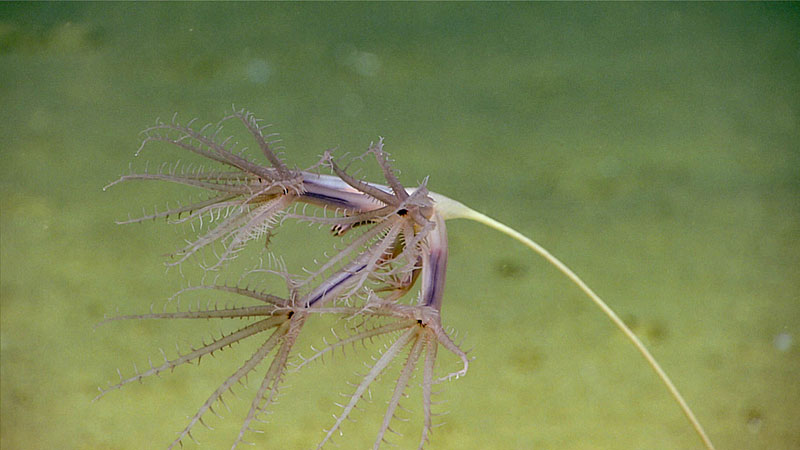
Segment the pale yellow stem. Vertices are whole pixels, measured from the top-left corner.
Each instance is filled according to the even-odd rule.
[[[515,230],[485,215],[471,209],[461,203],[436,193],[429,193],[436,203],[436,210],[445,220],[461,218],[476,221],[508,235],[522,243],[543,257],[571,280],[596,304],[625,335],[633,344],[665,385],[674,399],[675,399],[702,440],[707,449],[713,450],[714,446],[693,412],[668,376],[642,342],[605,302],[590,288],[568,267],[543,247]]]

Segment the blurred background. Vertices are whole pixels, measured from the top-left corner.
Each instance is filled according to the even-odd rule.
[[[800,7],[796,4],[285,4],[4,4],[0,5],[0,252],[2,425],[0,443],[3,449],[73,448],[110,449],[165,448],[209,394],[249,356],[246,345],[92,401],[101,385],[161,357],[158,350],[195,345],[220,329],[216,323],[116,322],[93,328],[107,314],[143,312],[159,307],[194,275],[164,270],[165,254],[181,246],[184,234],[163,222],[118,227],[113,221],[186,196],[172,185],[128,184],[103,192],[102,187],[133,166],[192,157],[171,148],[155,146],[136,159],[140,131],[160,117],[216,121],[235,104],[274,124],[284,139],[286,160],[299,167],[309,166],[328,147],[357,154],[382,135],[407,186],[430,176],[428,187],[505,222],[549,248],[588,282],[649,345],[720,449],[799,449],[800,445],[800,113]],[[605,317],[554,269],[504,236],[474,223],[449,223],[451,256],[443,317],[476,358],[466,378],[443,385],[443,426],[434,430],[430,449],[665,449],[702,448],[698,437],[642,358]],[[335,405],[378,344],[293,374],[264,434],[253,437],[261,448],[314,448],[339,410]],[[202,448],[226,448],[233,442],[259,380],[255,376],[210,431],[198,427],[194,433]],[[384,414],[381,396],[346,424],[339,448],[370,447]],[[322,232],[301,227],[276,238],[287,254],[317,254],[334,243]],[[410,390],[411,421],[393,441],[405,448],[416,447],[420,428],[419,390]],[[297,347],[308,355],[308,346],[330,336],[325,323]],[[372,391],[392,391],[391,377]],[[444,357],[442,371],[457,366]]]

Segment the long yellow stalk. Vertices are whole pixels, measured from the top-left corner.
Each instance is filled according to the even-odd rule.
[[[436,209],[445,220],[461,218],[476,221],[501,232],[515,239],[543,257],[565,275],[583,291],[629,339],[655,372],[667,388],[672,396],[677,402],[708,450],[715,450],[710,439],[683,397],[660,365],[641,341],[607,304],[583,281],[568,267],[544,248],[532,240],[504,224],[474,210],[456,201],[439,194],[430,193],[436,203]]]

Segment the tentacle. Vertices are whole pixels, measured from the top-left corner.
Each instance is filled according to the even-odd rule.
[[[378,450],[382,442],[385,442],[385,435],[386,431],[392,431],[390,425],[393,418],[395,418],[395,412],[412,376],[421,353],[424,346],[424,340],[418,332],[414,339],[405,364],[396,382],[394,391],[390,400],[380,429],[373,447],[374,450]]]
[[[260,387],[253,400],[249,411],[243,423],[238,436],[232,447],[235,448],[239,443],[243,441],[244,436],[250,428],[250,423],[255,419],[258,414],[264,413],[267,409],[276,399],[279,385],[285,372],[287,361],[292,348],[307,316],[304,314],[294,314],[286,334],[281,339],[281,345],[268,370]]]
[[[189,423],[168,448],[173,448],[177,445],[182,445],[182,440],[187,436],[191,436],[190,433],[194,425],[201,421],[203,415],[212,407],[215,402],[219,401],[224,393],[229,390],[240,380],[253,370],[272,350],[289,327],[289,321],[284,321],[251,357],[233,374],[221,384],[203,404],[190,420]]]
[[[423,446],[428,442],[430,432],[432,428],[432,403],[431,399],[432,393],[432,389],[434,382],[434,371],[437,354],[438,344],[431,335],[425,334],[426,355],[423,372],[422,395],[424,423],[418,450],[422,450]]]
[[[127,220],[117,221],[114,223],[121,225],[135,223],[139,223],[160,218],[167,218],[173,216],[179,216],[186,212],[191,212],[190,216],[194,217],[200,210],[204,213],[210,210],[214,210],[218,208],[224,208],[230,199],[236,196],[223,195],[199,202],[188,205],[175,208],[171,208],[164,211],[158,212],[157,211],[152,214],[148,214],[135,218],[130,218]]]
[[[113,321],[130,320],[163,319],[204,319],[235,318],[239,319],[263,316],[273,316],[278,310],[274,305],[259,305],[257,306],[250,306],[227,308],[203,310],[156,313],[133,315],[125,315],[108,318],[100,322],[97,326]]]
[[[240,329],[209,344],[193,350],[188,353],[171,360],[165,358],[164,363],[156,367],[152,367],[148,370],[123,380],[116,384],[112,385],[105,389],[101,389],[101,393],[94,399],[96,400],[102,397],[109,392],[120,388],[128,384],[165,371],[170,370],[189,362],[222,349],[242,340],[271,328],[277,326],[286,321],[286,315],[267,318]]]
[[[351,176],[338,166],[332,156],[329,156],[328,161],[335,174],[353,188],[382,202],[387,205],[397,204],[398,202],[397,198],[386,192],[361,180],[355,178]]]
[[[287,308],[291,306],[290,301],[280,297],[263,292],[259,292],[248,288],[244,288],[236,286],[218,285],[202,285],[200,286],[195,286],[183,289],[179,293],[203,289],[215,290],[237,294],[252,298],[281,308]]]
[[[258,121],[253,114],[242,109],[233,114],[234,117],[238,117],[245,126],[250,132],[259,145],[263,153],[273,167],[277,170],[281,177],[285,179],[291,176],[290,172],[286,165],[277,157],[270,147],[266,140],[266,136],[262,132],[262,128],[258,126]]]
[[[383,139],[382,136],[379,140],[377,145],[370,147],[371,152],[374,154],[377,161],[383,172],[385,178],[397,198],[402,201],[406,199],[408,195],[405,189],[395,175],[388,161],[388,154],[383,151]]]
[[[156,141],[167,142],[205,157],[273,181],[273,174],[265,168],[229,151],[225,146],[229,141],[229,139],[217,143],[216,136],[221,130],[221,125],[217,125],[214,136],[204,134],[204,129],[200,131],[174,123],[170,124],[160,123],[145,130],[146,137],[143,141],[140,150],[148,141]],[[171,131],[178,132],[179,136],[174,138],[160,132]]]
[[[166,174],[153,174],[143,173],[141,174],[135,174],[123,175],[116,181],[110,184],[109,186],[125,181],[140,180],[150,180],[163,181],[206,189],[214,191],[241,194],[246,190],[249,184],[240,183],[234,184],[215,182],[211,181],[200,176],[186,176]]]
[[[338,341],[318,351],[309,358],[301,358],[302,362],[293,369],[293,371],[298,371],[305,366],[329,353],[331,353],[335,350],[353,344],[374,338],[383,335],[395,332],[409,327],[414,324],[414,320],[401,320],[365,330]]]
[[[326,435],[317,448],[319,450],[332,436],[340,427],[343,422],[349,415],[374,381],[388,366],[391,362],[408,343],[416,336],[417,328],[411,328],[398,338],[381,356],[372,367],[368,374],[365,376],[352,395],[349,402],[337,418],[335,424],[327,431]]]
[[[454,378],[457,379],[465,375],[468,370],[470,360],[466,353],[457,346],[443,329],[439,325],[435,331],[435,333],[438,342],[461,359],[463,365],[462,369],[439,378],[439,381],[448,381]]]
[[[281,196],[262,205],[258,206],[246,214],[248,220],[242,226],[238,227],[229,234],[230,238],[230,242],[225,243],[225,250],[216,263],[208,269],[213,270],[230,258],[232,254],[242,248],[246,242],[259,238],[277,222],[280,214],[282,214],[292,201],[292,196]]]

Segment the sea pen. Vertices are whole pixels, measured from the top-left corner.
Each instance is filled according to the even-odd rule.
[[[224,402],[224,394],[256,370],[262,362],[270,362],[232,447],[241,444],[274,402],[285,377],[329,353],[352,344],[383,337],[389,340],[341,406],[341,411],[320,439],[320,449],[335,436],[373,384],[395,360],[403,361],[374,442],[375,450],[386,441],[415,372],[421,372],[422,420],[418,449],[427,444],[433,424],[433,387],[440,382],[465,376],[471,360],[442,325],[441,314],[447,266],[448,245],[445,221],[458,218],[476,221],[506,234],[545,258],[583,291],[634,344],[679,405],[707,449],[714,446],[677,388],[640,340],[599,296],[565,265],[538,244],[514,230],[443,195],[428,191],[425,181],[418,187],[404,188],[392,168],[382,140],[370,145],[364,156],[374,159],[385,179],[380,184],[366,181],[352,174],[327,150],[316,164],[304,170],[292,169],[278,156],[278,137],[249,112],[235,109],[216,124],[196,128],[193,121],[181,125],[175,115],[170,122],[159,122],[143,131],[144,138],[137,155],[150,143],[162,142],[187,150],[215,163],[213,167],[166,165],[157,171],[124,175],[105,188],[124,181],[151,180],[182,184],[204,190],[205,197],[184,205],[174,206],[120,222],[129,224],[163,217],[174,223],[191,223],[199,234],[173,253],[172,265],[181,265],[206,251],[212,261],[200,260],[204,270],[215,273],[228,271],[228,263],[253,241],[268,241],[275,231],[291,222],[306,222],[329,228],[331,234],[342,241],[336,252],[307,272],[294,274],[277,258],[251,273],[257,276],[277,275],[286,281],[288,296],[278,296],[249,286],[209,283],[183,289],[231,293],[257,304],[200,308],[116,317],[106,320],[145,319],[249,319],[250,323],[170,359],[165,354],[162,361],[102,389],[99,397],[132,382],[193,362],[244,340],[259,337],[264,341],[201,405],[169,448],[181,445],[205,415]],[[345,335],[305,358],[293,349],[307,322],[321,315],[339,316],[353,324]],[[256,162],[223,127],[238,122],[252,137],[268,165]],[[462,363],[458,371],[436,376],[438,352],[450,352]]]

